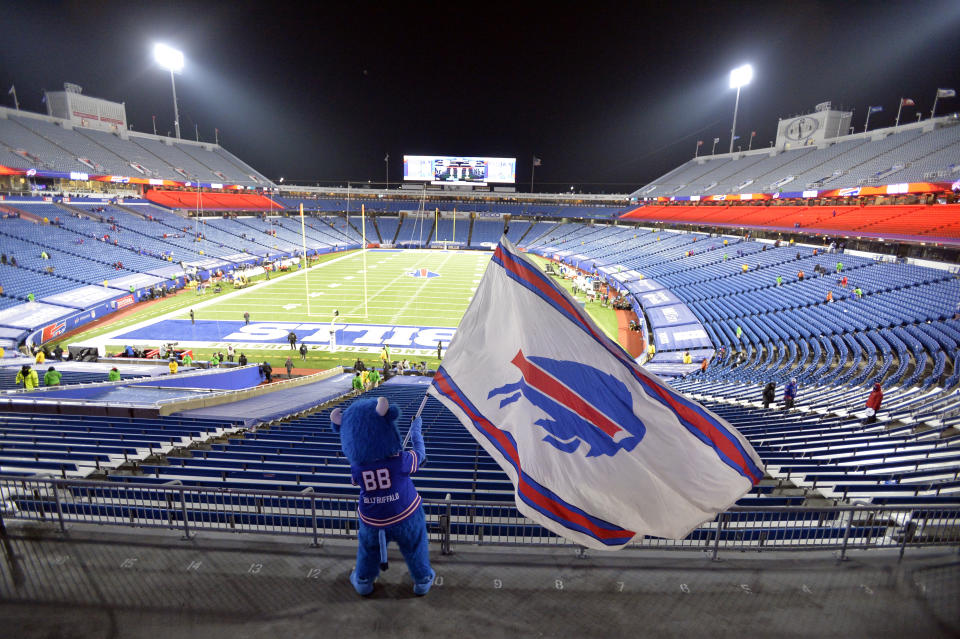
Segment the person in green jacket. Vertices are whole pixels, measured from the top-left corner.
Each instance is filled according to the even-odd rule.
[[[358,371],[352,381],[352,385],[353,389],[359,393],[364,391],[364,387],[360,372]]]
[[[109,372],[108,376],[108,380],[112,382],[121,380],[121,375],[116,367],[113,367]]]
[[[15,382],[18,386],[22,383],[26,390],[32,390],[39,386],[39,377],[36,371],[32,369],[30,365],[23,365],[22,370],[16,375]]]
[[[44,386],[55,386],[60,384],[61,378],[61,373],[54,368],[56,367],[50,366],[44,376]]]
[[[212,369],[214,367],[218,367],[220,362],[217,353],[213,353],[209,361],[209,365]]]
[[[369,380],[372,386],[374,387],[378,386],[381,380],[381,377],[378,371],[374,367],[369,374]]]
[[[192,366],[192,362],[193,362],[192,358],[189,353],[185,353],[182,357],[182,365],[186,367]]]

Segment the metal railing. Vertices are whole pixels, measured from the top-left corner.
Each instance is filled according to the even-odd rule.
[[[29,477],[0,476],[1,518],[47,522],[66,532],[69,523],[167,528],[181,531],[185,539],[205,530],[309,537],[315,547],[328,538],[355,538],[357,496],[315,493],[311,487],[301,492],[188,486],[177,483],[129,483]],[[717,558],[720,551],[805,550],[837,550],[842,560],[849,549],[899,549],[901,557],[907,547],[960,546],[960,506],[897,506],[869,505],[828,507],[733,507],[679,539],[637,538],[628,546],[633,549],[698,550]],[[438,542],[445,555],[456,545],[540,546],[576,546],[521,515],[513,503],[502,502],[423,499],[431,541]]]

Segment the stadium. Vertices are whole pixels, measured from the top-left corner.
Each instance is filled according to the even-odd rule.
[[[125,103],[98,98],[67,82],[62,91],[44,91],[45,113],[0,106],[0,537],[0,609],[14,636],[138,636],[160,630],[184,634],[312,634],[346,628],[407,636],[437,630],[479,636],[631,634],[638,613],[654,635],[732,634],[762,627],[783,635],[950,636],[960,631],[960,135],[954,88],[938,88],[930,116],[855,132],[853,111],[825,102],[778,121],[769,147],[736,146],[736,110],[729,139],[697,140],[695,155],[655,178],[615,193],[585,192],[523,189],[515,157],[404,155],[401,182],[346,181],[320,185],[268,176],[224,144],[180,136],[141,132],[131,127]],[[457,366],[492,375],[484,353],[519,328],[522,306],[489,318],[488,309],[522,268],[529,288],[549,297],[642,381],[678,406],[731,426],[763,464],[745,494],[680,536],[638,534],[617,553],[598,552],[531,517],[512,471],[466,423],[474,407],[452,380]],[[360,494],[333,415],[371,398],[401,409],[403,436],[418,414],[429,463],[416,474],[436,577],[428,598],[415,601],[398,551],[369,599],[351,590]],[[606,443],[552,430],[538,421],[555,449],[590,459]],[[525,371],[511,402],[537,405],[534,377]],[[173,76],[177,52],[160,50],[156,61]],[[565,342],[542,314],[544,339]],[[506,380],[491,377],[489,400]]]

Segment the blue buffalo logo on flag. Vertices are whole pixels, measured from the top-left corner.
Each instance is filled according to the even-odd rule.
[[[487,397],[503,396],[500,406],[525,399],[551,416],[534,422],[547,433],[543,440],[563,452],[571,453],[587,447],[586,456],[607,455],[612,456],[622,450],[631,451],[643,437],[645,428],[641,420],[624,407],[629,407],[629,392],[623,383],[595,368],[575,362],[561,361],[538,357],[527,358],[520,350],[511,362],[521,373],[521,380],[492,390]]]
[[[680,538],[732,505],[764,476],[761,461],[746,439],[728,423],[641,368],[620,346],[604,334],[575,301],[504,238],[497,248],[428,392],[452,411],[513,482],[518,512],[572,542],[599,549],[619,549],[638,536]]]
[[[425,268],[420,268],[406,274],[412,277],[419,278],[431,278],[438,277],[440,274],[429,270]]]

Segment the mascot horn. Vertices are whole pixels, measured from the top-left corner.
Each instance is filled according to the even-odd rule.
[[[426,460],[420,418],[414,419],[408,434],[413,450],[404,451],[397,425],[401,411],[390,406],[387,398],[355,400],[344,412],[337,408],[329,415],[334,429],[340,433],[341,448],[351,466],[352,482],[360,487],[358,535],[359,541],[356,565],[349,578],[359,595],[369,595],[382,566],[386,570],[386,546],[389,541],[397,542],[414,582],[414,594],[425,595],[429,590],[436,575],[430,565],[426,521],[420,498],[410,477]]]

